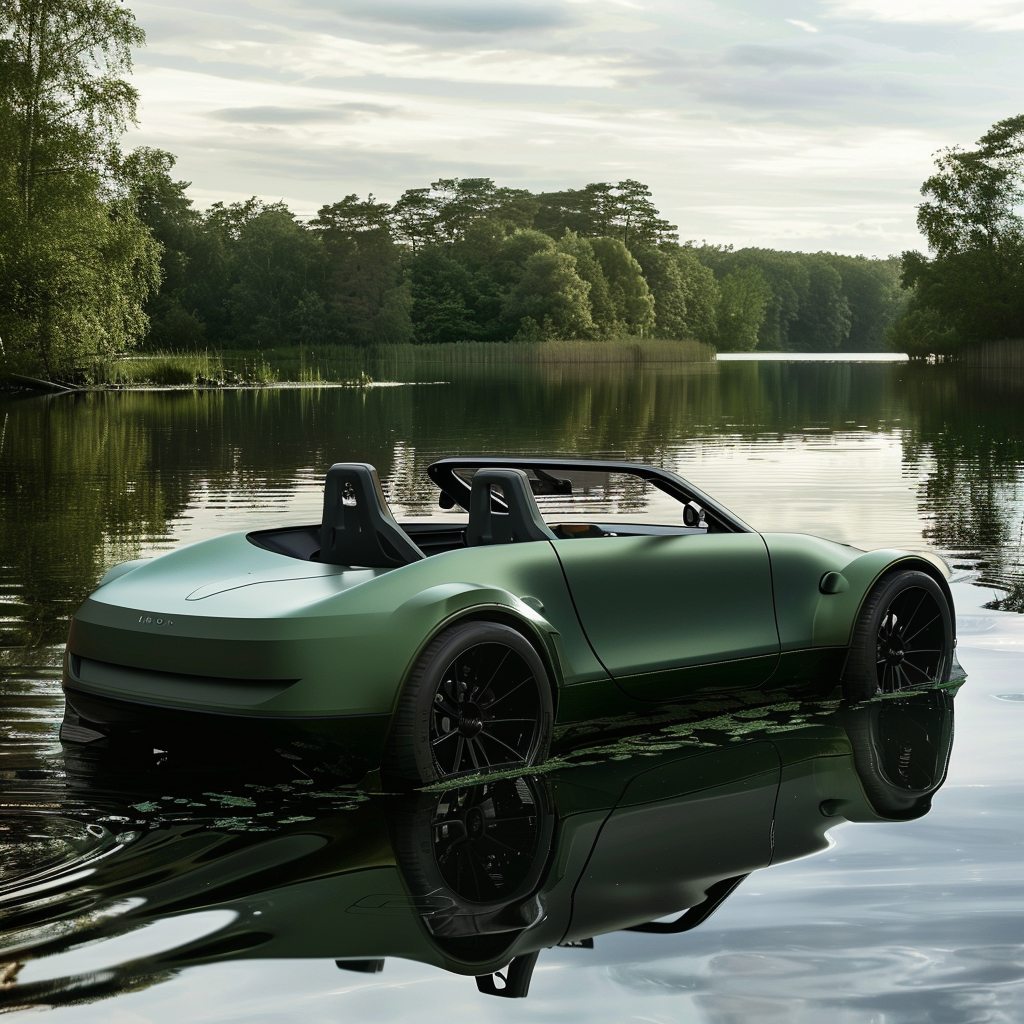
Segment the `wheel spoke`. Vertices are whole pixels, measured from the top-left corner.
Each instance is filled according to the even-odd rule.
[[[500,696],[495,698],[486,704],[481,706],[481,710],[486,710],[505,699],[532,680],[534,680],[532,675]]]
[[[908,668],[912,668],[923,676],[927,681],[931,681],[932,677],[923,669],[912,662],[905,659],[902,665]]]
[[[436,746],[446,740],[461,735],[456,731],[451,731],[431,741],[431,746]]]
[[[917,615],[929,594],[925,591],[922,591],[921,596],[913,612],[907,620],[903,629],[908,630],[912,625]]]
[[[904,638],[904,643],[907,643],[926,629],[934,622],[941,617],[941,612],[937,612],[928,622],[909,637]]]
[[[483,729],[479,735],[484,737],[497,743],[504,747],[511,752],[512,752],[517,760],[525,760],[525,756],[511,746],[492,734],[484,730]]]
[[[477,758],[475,749],[476,745],[474,738],[469,738],[466,743],[466,747],[468,751],[474,768],[478,769],[480,766]]]
[[[439,702],[435,701],[435,708],[439,708],[455,718],[459,716],[460,712],[457,705],[449,703],[447,699],[443,699]],[[441,693],[440,689],[437,693]]]
[[[461,768],[462,761],[465,742],[465,738],[459,733],[459,742],[457,746],[452,773],[458,772]]]
[[[509,654],[512,653],[510,648],[506,648],[505,653],[501,659],[488,680],[487,684],[482,688],[486,691],[490,687],[498,673],[508,658]]]

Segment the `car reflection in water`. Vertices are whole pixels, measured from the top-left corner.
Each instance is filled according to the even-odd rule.
[[[0,999],[6,1006],[50,1006],[106,997],[166,980],[186,967],[243,958],[333,958],[343,971],[377,972],[389,957],[409,958],[473,979],[480,992],[503,997],[526,996],[537,957],[554,945],[590,948],[595,936],[623,929],[672,935],[701,925],[753,871],[826,849],[828,829],[841,822],[909,820],[925,814],[945,775],[952,739],[952,695],[935,691],[846,707],[833,703],[749,710],[609,742],[547,772],[481,781],[439,791],[392,795],[324,788],[322,781],[248,784],[232,795],[154,775],[151,800],[138,798],[91,831],[108,838],[52,867],[40,865],[3,885],[5,961]],[[79,787],[68,802],[81,806],[98,779],[79,767],[70,774]]]

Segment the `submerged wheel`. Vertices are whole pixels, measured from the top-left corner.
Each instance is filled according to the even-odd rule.
[[[396,713],[384,766],[394,775],[426,784],[499,769],[526,768],[545,759],[550,745],[553,717],[551,686],[542,660],[527,639],[507,625],[474,620],[443,631],[426,648],[410,677]]]
[[[952,611],[945,594],[937,582],[924,571],[902,570],[884,576],[866,600],[858,619],[843,681],[844,695],[851,700],[865,700],[877,695],[924,687],[948,681],[951,668],[953,644]]]

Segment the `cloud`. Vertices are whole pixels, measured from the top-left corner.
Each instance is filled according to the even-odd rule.
[[[786,19],[787,22],[809,33],[818,33],[819,29],[808,22],[797,19]]]
[[[215,120],[237,124],[276,125],[327,124],[348,124],[374,117],[400,117],[405,111],[400,107],[369,103],[351,103],[339,103],[324,107],[291,107],[270,105],[221,108],[209,111],[205,116]]]
[[[550,1],[543,4],[515,3],[493,3],[482,0],[474,3],[442,3],[388,2],[368,4],[364,3],[343,3],[331,8],[343,16],[364,21],[413,27],[430,32],[502,33],[546,30],[568,26],[576,22],[576,17],[566,8]]]
[[[979,29],[990,31],[1024,30],[1024,3],[1018,0],[910,0],[825,0],[835,15],[853,18],[866,18],[879,21],[930,24],[966,24]]]
[[[757,44],[743,44],[726,49],[722,62],[727,65],[774,70],[786,70],[808,68],[825,68],[836,67],[844,62],[834,54],[820,50],[783,46],[772,46]]]

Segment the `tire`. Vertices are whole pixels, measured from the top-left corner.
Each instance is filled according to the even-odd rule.
[[[427,646],[413,670],[398,705],[383,765],[386,774],[426,784],[499,770],[524,769],[543,761],[549,752],[553,725],[553,699],[548,674],[538,653],[524,636],[506,624],[473,620],[444,630]]]
[[[946,692],[934,690],[891,701],[864,703],[843,710],[844,725],[851,743],[856,770],[865,793],[875,811],[882,817],[905,820],[923,816],[930,808],[932,795],[945,781],[953,739],[953,697]]]
[[[868,700],[878,695],[931,686],[948,682],[952,663],[953,643],[952,610],[943,590],[929,574],[917,570],[897,570],[883,577],[864,603],[857,622],[843,680],[844,697],[852,701]]]

